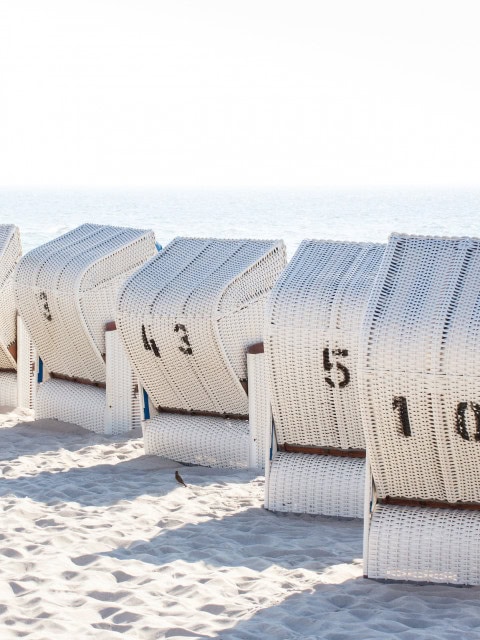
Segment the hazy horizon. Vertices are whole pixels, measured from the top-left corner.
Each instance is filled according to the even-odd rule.
[[[230,2],[219,0],[74,0],[18,0],[0,6],[0,186],[11,188],[307,188],[475,188],[480,185],[480,129],[478,125],[480,86],[476,81],[480,47],[477,31],[479,8],[473,0],[412,2],[386,3],[380,0],[326,2],[319,0],[273,0]]]

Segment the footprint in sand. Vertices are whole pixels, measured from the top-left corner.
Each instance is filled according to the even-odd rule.
[[[122,610],[118,607],[109,607],[99,610],[99,613],[103,619],[107,618],[117,613]]]
[[[142,616],[129,611],[124,611],[113,616],[112,620],[115,624],[119,624],[132,623],[142,618]]]
[[[118,583],[131,580],[134,579],[134,576],[126,573],[122,571],[116,571],[111,574],[114,576]]]
[[[125,598],[131,596],[131,593],[128,591],[118,591],[114,592],[106,591],[92,591],[87,593],[88,596],[97,600],[108,602],[120,602]]]
[[[96,555],[92,554],[86,554],[88,555],[79,556],[76,558],[72,558],[72,561],[75,565],[80,566],[86,566],[95,562],[98,558]]]
[[[42,528],[60,526],[60,523],[57,522],[53,519],[48,519],[44,518],[35,521],[35,525]]]
[[[21,595],[27,592],[29,590],[24,587],[18,583],[16,582],[11,581],[10,583],[9,581],[9,585],[15,595]]]
[[[0,555],[3,555],[10,558],[21,558],[24,556],[23,555],[14,549],[9,547],[5,547],[7,548],[1,548],[0,551]]]
[[[95,623],[91,626],[96,629],[101,629],[113,632],[120,633],[124,634],[132,629],[132,625],[119,625],[108,623]]]

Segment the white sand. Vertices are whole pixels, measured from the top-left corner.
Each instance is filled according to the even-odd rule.
[[[263,477],[249,471],[230,471],[181,466],[170,461],[143,455],[141,438],[105,438],[73,426],[51,421],[32,421],[31,415],[12,412],[0,414],[2,463],[0,549],[0,640],[25,637],[34,640],[105,638],[152,639],[161,638],[283,639],[451,638],[456,640],[480,638],[480,588],[460,588],[439,585],[385,584],[362,579],[362,522],[269,513],[262,508]],[[186,489],[175,482],[174,470],[178,468],[188,485]]]

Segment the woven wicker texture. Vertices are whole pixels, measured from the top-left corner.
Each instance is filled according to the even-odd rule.
[[[50,379],[38,386],[35,405],[35,419],[52,418],[81,426],[86,429],[99,433],[104,433],[108,418],[107,414],[106,393],[104,389],[57,379]]]
[[[17,382],[18,390],[17,405],[24,408],[34,409],[37,382],[36,381],[36,371],[35,364],[37,359],[36,350],[21,316],[17,316]]]
[[[106,375],[104,357],[105,349],[104,327],[106,323],[114,318],[118,292],[125,279],[147,259],[156,253],[154,234],[150,231],[86,224],[31,251],[21,258],[15,274],[15,287],[18,307],[30,334],[47,369],[60,374],[105,383]]]
[[[144,441],[146,454],[160,455],[187,463],[212,467],[235,468],[247,468],[249,464],[249,430],[248,421],[226,419],[215,417],[195,416],[161,413],[154,418],[144,423]]]
[[[16,305],[14,291],[13,273],[16,265],[21,255],[21,247],[19,230],[15,225],[0,224],[0,297],[1,301],[0,310],[0,369],[16,369],[16,361],[12,354],[8,351],[8,347],[15,343],[16,339]]]
[[[340,242],[326,242],[306,240],[299,247],[293,258],[274,287],[266,308],[265,345],[267,369],[277,440],[279,444],[287,443],[297,445],[326,446],[345,449],[365,447],[360,413],[357,374],[358,340],[363,312],[384,250],[383,245]]]
[[[133,428],[141,428],[141,413],[139,403],[139,387],[137,378],[132,369],[117,331],[108,331],[105,335],[107,356],[106,360],[107,374],[106,397],[109,419],[106,431],[111,434],[117,434],[126,432]]]
[[[391,497],[433,500],[451,502],[480,502],[480,365],[477,355],[480,348],[480,241],[471,239],[412,237],[394,234],[390,239],[383,264],[369,302],[362,331],[361,390],[365,397],[362,408],[366,438],[378,498]]]
[[[328,456],[278,452],[272,462],[267,489],[268,493],[267,500],[268,508],[274,511],[280,511],[298,513],[320,514],[330,516],[363,518],[365,470],[364,459],[357,459]]]
[[[248,377],[248,384],[250,451],[250,467],[257,468],[264,468],[265,464],[266,433],[271,422],[271,417],[270,400],[266,382],[265,359],[264,353],[260,353],[254,354],[250,353],[247,355]]]
[[[435,582],[476,585],[480,585],[480,547],[479,543],[480,521],[480,511],[474,511],[417,507],[404,507],[378,504],[371,521],[368,567],[368,577],[375,578]]]
[[[121,292],[116,319],[124,344],[138,374],[154,405],[169,409],[191,410],[238,416],[248,414],[248,398],[240,381],[247,379],[246,347],[262,339],[264,305],[266,297],[285,264],[285,249],[282,242],[266,241],[177,238],[129,279]]]
[[[17,389],[17,376],[15,372],[10,372],[0,371],[0,405],[13,407],[17,407],[18,402]]]

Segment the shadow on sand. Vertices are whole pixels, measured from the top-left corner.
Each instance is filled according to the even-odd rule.
[[[195,467],[182,467],[181,463],[156,456],[141,455],[132,459],[109,464],[96,464],[82,467],[80,458],[79,467],[56,471],[40,471],[35,474],[14,478],[4,477],[0,479],[0,495],[13,494],[20,498],[27,498],[49,504],[56,504],[67,501],[74,501],[83,506],[111,506],[121,501],[131,501],[143,495],[154,497],[164,496],[179,486],[174,478],[174,470],[183,468],[182,474],[187,473],[194,476],[199,487],[223,482],[240,483],[247,481],[256,474],[249,472],[233,472],[229,470],[216,470],[213,474],[211,469]],[[86,441],[80,436],[79,442],[66,442],[64,448],[70,451],[80,451],[100,443],[99,436],[94,436],[93,442]],[[101,442],[114,447],[118,442],[101,437]],[[3,470],[8,472],[8,465],[3,465]]]
[[[10,461],[25,455],[33,455],[44,452],[65,449],[71,451],[77,451],[89,445],[105,440],[105,438],[74,424],[49,419],[47,420],[40,420],[21,422],[12,427],[0,428],[0,438],[1,442],[0,461]],[[140,436],[136,431],[134,437]]]
[[[258,572],[266,570],[274,565],[289,569],[301,568],[317,572],[323,571],[332,561],[349,563],[362,554],[362,521],[289,514],[277,514],[264,509],[252,507],[220,518],[213,516],[208,520],[175,528],[163,528],[159,534],[150,540],[137,540],[125,547],[101,554],[123,560],[137,560],[159,566],[179,560],[190,563],[202,562],[216,566],[243,566]],[[334,547],[322,545],[322,538],[335,541]],[[156,526],[168,527],[168,519]]]
[[[405,640],[454,640],[460,638],[467,640],[476,640],[479,636],[478,600],[480,593],[480,587],[461,589],[454,586],[432,584],[420,586],[413,583],[381,583],[360,577],[337,583],[328,581],[328,574],[337,573],[333,564],[326,572],[326,576],[319,576],[320,583],[311,589],[289,596],[278,605],[261,609],[247,620],[242,620],[217,636],[222,640],[257,640],[261,638],[276,638],[302,640],[343,640],[351,638],[358,640],[394,638]]]

